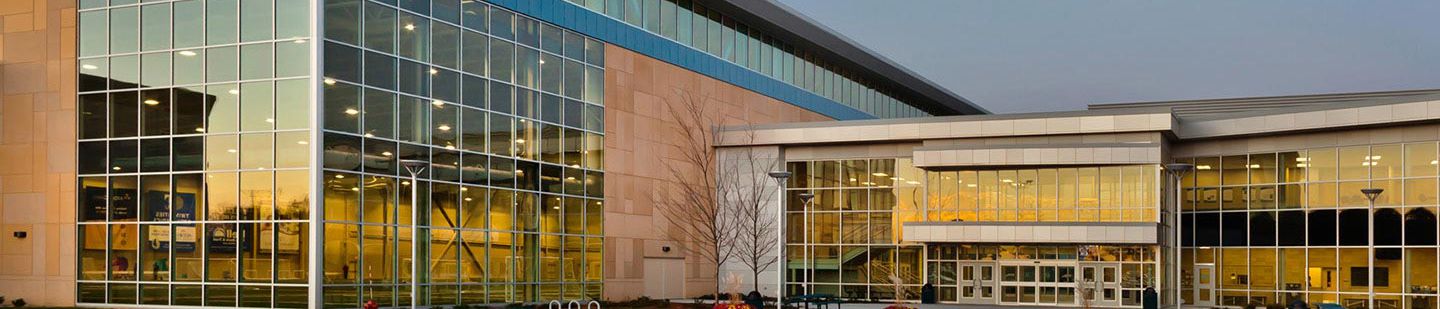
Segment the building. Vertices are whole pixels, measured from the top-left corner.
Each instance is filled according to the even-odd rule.
[[[176,0],[0,1],[4,105],[0,141],[0,207],[0,295],[42,306],[355,307],[371,299],[386,307],[411,305],[412,283],[419,283],[419,305],[684,297],[708,293],[717,279],[704,270],[716,268],[684,252],[671,223],[659,215],[674,181],[695,175],[667,173],[659,162],[674,161],[676,109],[697,97],[706,126],[980,114],[986,111],[772,1],[608,0]],[[427,169],[414,176],[400,160],[420,160]]]
[[[1085,111],[752,125],[726,128],[726,151],[752,151],[783,159],[792,175],[786,184],[784,278],[788,295],[819,293],[858,299],[918,299],[922,283],[934,284],[940,302],[1035,306],[1139,307],[1144,287],[1158,287],[1164,307],[1180,302],[1197,307],[1289,304],[1297,298],[1310,304],[1337,303],[1349,308],[1436,308],[1436,216],[1440,159],[1440,90],[1384,92],[1092,105]],[[1176,178],[1164,169],[1172,163],[1192,164],[1193,171]],[[729,162],[745,175],[767,177],[746,165]],[[1378,196],[1367,196],[1361,189],[1384,189]],[[899,291],[891,278],[902,280]]]

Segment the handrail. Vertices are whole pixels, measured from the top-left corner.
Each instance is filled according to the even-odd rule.
[[[580,302],[577,300],[571,300],[570,302],[566,304],[565,308],[568,309],[582,309],[581,306]],[[570,306],[574,304],[574,307]]]
[[[562,309],[563,306],[559,300],[551,300],[547,305],[547,309]]]
[[[594,309],[601,309],[601,305],[598,301],[594,300],[591,300],[588,304],[587,302],[585,309],[590,309],[590,305],[594,305]]]

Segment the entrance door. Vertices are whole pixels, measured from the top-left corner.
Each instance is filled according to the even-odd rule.
[[[1194,281],[1195,291],[1195,306],[1213,306],[1215,302],[1214,288],[1215,284],[1214,279],[1215,275],[1214,268],[1214,264],[1195,264],[1195,271]]]
[[[1038,268],[1034,263],[1018,262],[1009,262],[1000,264],[1000,302],[1006,304],[1035,304],[1037,292],[1036,285]]]
[[[1076,263],[1068,261],[1042,261],[1037,264],[1039,275],[1036,282],[1038,292],[1037,305],[1046,305],[1073,306],[1077,303],[1075,299],[1075,276]]]
[[[984,263],[960,262],[958,268],[960,276],[958,281],[959,293],[959,302],[971,304],[994,304],[996,283],[995,277],[996,267],[995,263]]]
[[[1085,263],[1080,266],[1081,279],[1077,283],[1077,294],[1082,295],[1081,304],[1088,302],[1090,306],[1119,306],[1120,302],[1120,268],[1118,263]]]

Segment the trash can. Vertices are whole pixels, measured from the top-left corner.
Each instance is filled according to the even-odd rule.
[[[921,293],[921,299],[922,303],[927,304],[936,304],[936,287],[932,284],[928,283],[922,286]]]
[[[1158,294],[1153,287],[1147,287],[1142,294],[1142,303],[1144,309],[1159,309],[1158,300]]]

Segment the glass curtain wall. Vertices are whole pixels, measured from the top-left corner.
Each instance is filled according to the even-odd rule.
[[[1437,191],[1437,144],[1433,142],[1412,143],[1320,148],[1270,153],[1257,153],[1180,159],[1197,165],[1197,171],[1184,180],[1183,253],[1184,300],[1187,304],[1213,302],[1222,305],[1287,303],[1296,297],[1312,303],[1338,303],[1351,308],[1363,307],[1371,286],[1377,294],[1377,308],[1436,308],[1436,208],[1440,195]],[[1196,284],[1197,269],[1215,270],[1215,284]],[[1365,188],[1384,188],[1371,211],[1368,199],[1359,191]],[[1374,268],[1370,268],[1368,247],[1374,244]]]
[[[903,283],[902,297],[909,300],[919,299],[919,286],[925,284],[922,276],[923,246],[916,244],[901,244],[901,222],[921,221],[924,200],[923,171],[914,167],[908,158],[893,159],[787,162],[787,169],[794,174],[787,185],[786,250],[785,270],[787,295],[822,293],[857,299],[886,300],[898,297],[890,277],[900,278]],[[816,196],[807,204],[800,199],[799,194],[808,192]]]
[[[310,209],[310,88],[310,0],[237,0],[126,1],[84,0],[78,2],[78,99],[77,294],[78,303],[141,306],[175,305],[217,307],[306,307],[308,298]]]
[[[323,138],[323,301],[325,307],[354,307],[370,299],[384,306],[410,306],[410,280],[420,281],[423,306],[598,298],[602,290],[603,96],[604,43],[480,1],[401,1],[325,0],[323,15]],[[398,160],[419,159],[432,163],[415,184]],[[421,228],[419,239],[411,239],[412,226]],[[411,205],[411,191],[418,191],[418,205]],[[412,207],[419,207],[419,216],[411,218]],[[414,263],[419,263],[418,273],[410,273]]]
[[[873,83],[848,69],[824,60],[814,53],[794,46],[735,20],[717,10],[709,9],[698,0],[566,0],[574,4],[604,15],[750,70],[881,118],[897,118],[930,116],[928,112],[916,108],[881,86]]]

